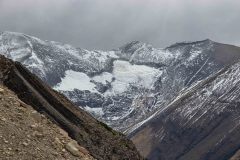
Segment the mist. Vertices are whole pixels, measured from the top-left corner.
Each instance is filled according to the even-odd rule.
[[[0,31],[9,31],[20,32],[38,37],[42,39],[57,41],[74,45],[74,46],[89,49],[96,49],[107,50],[117,48],[131,41],[137,40],[149,43],[156,47],[165,47],[177,42],[202,40],[208,38],[218,42],[240,45],[240,34],[239,30],[240,26],[240,13],[239,11],[240,1],[232,0],[203,0],[199,1],[191,0],[170,0],[166,1],[162,0],[20,0],[0,0]]]

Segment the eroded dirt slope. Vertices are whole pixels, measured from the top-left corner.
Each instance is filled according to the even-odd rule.
[[[76,160],[93,160],[93,158],[88,154],[87,150],[80,146],[73,140],[68,136],[66,132],[54,124],[43,115],[35,111],[31,106],[27,105],[19,99],[14,93],[10,91],[4,86],[0,85],[0,159],[3,160],[7,159],[12,160],[27,160],[34,159],[63,160],[67,159]]]

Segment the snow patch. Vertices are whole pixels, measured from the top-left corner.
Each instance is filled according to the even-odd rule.
[[[99,82],[103,84],[106,84],[106,82],[111,82],[113,78],[113,75],[112,74],[107,72],[105,72],[101,73],[101,74],[94,77],[91,79],[97,82]]]
[[[84,90],[88,90],[93,92],[97,92],[95,88],[94,89],[95,85],[89,81],[92,80],[84,73],[80,72],[76,72],[72,70],[67,70],[65,73],[65,77],[60,80],[62,81],[53,88],[57,90],[73,91],[75,89]]]
[[[19,49],[9,52],[10,58],[15,61],[21,61],[21,59],[27,56],[28,56],[31,51],[29,48],[19,48]]]
[[[199,56],[202,52],[202,50],[192,50],[190,53],[190,58],[189,56],[188,61],[193,61],[197,56],[198,58],[198,54]]]
[[[166,50],[159,48],[161,49],[153,49],[152,53],[151,53],[154,57],[154,55],[158,56],[158,60],[159,58],[162,62],[174,59],[175,58],[173,54],[170,52]]]
[[[152,88],[152,87],[154,83],[161,74],[163,72],[159,70],[154,68],[143,65],[133,65],[126,61],[119,60],[115,60],[117,61],[114,61],[113,72],[113,76],[115,79],[112,84],[112,89],[108,91],[110,92],[105,93],[108,95],[109,93],[110,95],[115,94],[122,93],[128,90],[128,87],[131,85],[149,89]]]
[[[88,106],[84,107],[84,108],[86,111],[99,116],[102,116],[104,113],[102,109],[103,108],[92,108]]]

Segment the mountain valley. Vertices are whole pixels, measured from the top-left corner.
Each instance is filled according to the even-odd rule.
[[[165,48],[155,48],[149,44],[137,41],[131,42],[119,48],[108,51],[91,51],[52,41],[45,41],[22,33],[2,32],[0,36],[0,53],[10,59],[19,62],[55,90],[60,92],[68,98],[78,107],[88,112],[97,119],[124,134],[131,138],[141,154],[151,160],[168,160],[207,159],[212,160],[229,159],[240,149],[239,132],[239,104],[238,99],[240,94],[238,90],[240,72],[239,68],[240,48],[236,46],[218,43],[208,39],[202,41],[177,43]],[[14,85],[19,84],[11,82],[7,86],[18,93]],[[23,69],[22,76],[30,75]],[[88,150],[89,144],[81,142]],[[95,158],[99,155],[103,155],[103,151],[99,151]],[[132,152],[131,156],[135,156],[134,146]],[[41,86],[37,86],[39,91]]]

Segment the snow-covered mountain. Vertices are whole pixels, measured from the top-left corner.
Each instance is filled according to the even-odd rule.
[[[240,57],[240,51],[238,47],[217,43],[207,39],[202,41],[178,43],[164,49],[155,48],[148,44],[136,41],[127,44],[115,50],[109,51],[90,51],[74,47],[69,45],[51,41],[44,41],[34,37],[19,33],[5,32],[0,33],[0,53],[7,57],[20,62],[55,89],[60,91],[75,103],[91,113],[98,119],[106,123],[112,127],[124,133],[131,133],[158,113],[162,111],[181,93],[198,82],[217,72],[225,66],[230,64]]]
[[[222,160],[229,159],[238,151],[239,154],[240,136],[240,84],[240,61],[238,60],[237,62],[222,69],[217,73],[212,75],[186,90],[172,101],[164,110],[157,112],[155,116],[132,133],[131,138],[144,156],[151,160],[163,159],[170,160]]]

